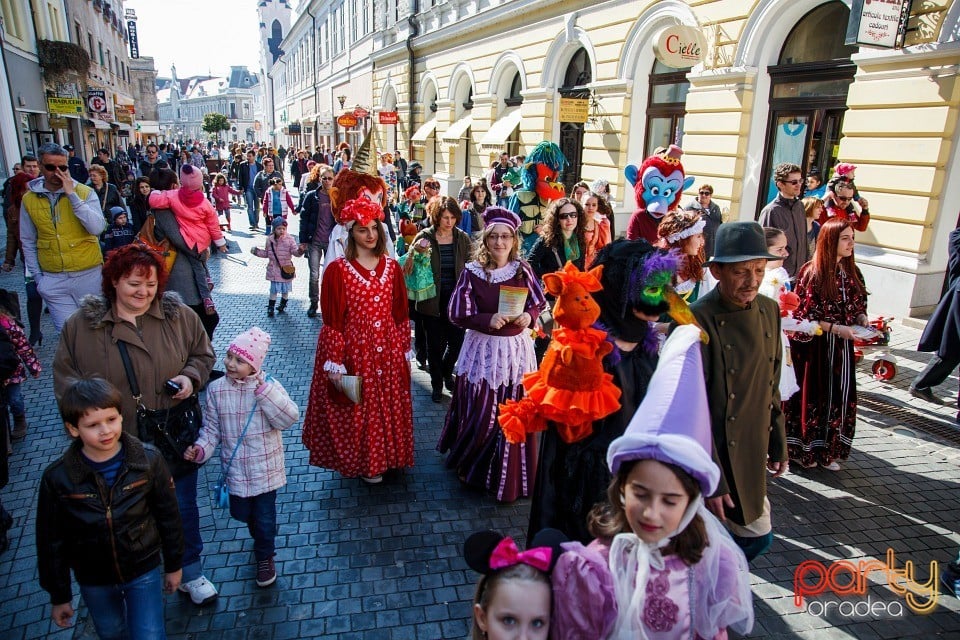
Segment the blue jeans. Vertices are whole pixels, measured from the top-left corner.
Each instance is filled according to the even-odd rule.
[[[7,403],[13,416],[23,416],[25,413],[25,407],[22,394],[21,383],[13,383],[6,386]]]
[[[203,575],[203,570],[200,555],[203,549],[203,544],[199,527],[199,512],[197,504],[197,489],[198,471],[196,470],[174,481],[175,483],[175,490],[182,522],[184,542],[183,569],[182,582],[190,582]]]
[[[275,538],[277,530],[276,519],[276,489],[266,493],[250,497],[241,497],[230,495],[230,512],[232,517],[237,520],[246,523],[249,531],[254,541],[254,551],[257,561],[271,559],[275,554]]]
[[[259,205],[255,190],[251,187],[244,190],[244,195],[248,214],[249,226],[253,227],[258,226],[259,218]]]
[[[110,585],[80,585],[80,593],[87,606],[100,640],[165,640],[166,636],[164,622],[161,569],[158,567],[124,584]]]

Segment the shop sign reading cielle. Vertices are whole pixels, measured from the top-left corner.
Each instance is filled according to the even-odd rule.
[[[676,68],[689,68],[703,61],[705,54],[706,45],[704,37],[701,31],[695,28],[683,25],[675,25],[666,28],[660,32],[655,44],[655,55],[665,65]]]

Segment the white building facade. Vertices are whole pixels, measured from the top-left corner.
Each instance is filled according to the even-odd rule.
[[[167,141],[206,140],[213,137],[202,129],[204,115],[216,112],[227,117],[231,126],[230,130],[220,134],[220,139],[226,141],[254,141],[258,139],[256,108],[261,102],[262,85],[256,75],[243,66],[232,66],[230,75],[222,77],[195,77],[181,80],[177,78],[174,66],[171,79],[158,79],[158,84],[162,87],[157,93],[160,138]]]

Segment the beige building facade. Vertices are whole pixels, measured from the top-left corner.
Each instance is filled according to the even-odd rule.
[[[960,47],[960,6],[952,0],[913,3],[903,49],[844,45],[851,1],[805,0],[628,1],[449,0],[420,4],[413,27],[403,6],[381,17],[373,55],[373,111],[399,111],[399,124],[379,128],[379,147],[405,149],[454,194],[464,175],[482,176],[501,150],[521,155],[543,139],[557,142],[572,165],[564,180],[605,178],[611,185],[621,231],[635,203],[622,168],[641,161],[655,146],[675,142],[683,146],[686,172],[712,187],[727,220],[752,220],[773,194],[772,166],[785,160],[827,176],[838,160],[857,164],[856,186],[870,204],[872,218],[868,230],[858,235],[857,259],[871,288],[871,312],[901,316],[927,313],[940,297],[947,257],[947,235],[958,223],[960,184],[957,137]],[[700,32],[702,57],[692,68],[666,66],[654,53],[662,31],[679,24]],[[560,101],[564,96],[589,100],[589,120],[581,124],[560,121]]]

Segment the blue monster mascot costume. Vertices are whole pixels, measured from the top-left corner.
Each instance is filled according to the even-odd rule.
[[[657,231],[660,221],[667,212],[676,209],[679,205],[683,189],[688,189],[695,181],[694,176],[686,176],[680,160],[683,152],[677,145],[670,145],[666,150],[652,155],[645,159],[639,168],[634,165],[628,165],[625,170],[625,175],[630,184],[634,186],[637,207],[630,219],[626,236],[628,240],[644,239],[655,246],[659,239]]]
[[[521,173],[521,189],[517,190],[508,203],[508,208],[520,217],[521,252],[526,256],[539,236],[539,228],[547,208],[551,202],[565,196],[564,186],[557,181],[558,175],[568,164],[559,147],[551,142],[543,141],[528,155]]]

